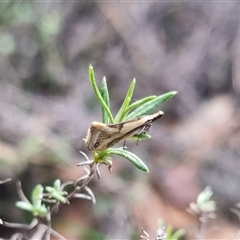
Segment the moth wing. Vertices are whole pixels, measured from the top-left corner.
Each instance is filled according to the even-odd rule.
[[[94,145],[96,142],[99,136],[99,134],[101,130],[102,129],[104,124],[97,122],[93,122],[89,128],[87,134],[85,143],[87,148],[91,151],[93,150]]]
[[[117,126],[117,124],[108,125],[103,123],[97,122],[93,122],[88,130],[88,131],[85,144],[90,151],[103,150],[103,149],[108,147],[108,142],[111,141],[107,139],[109,139],[116,134],[119,133],[119,129]]]

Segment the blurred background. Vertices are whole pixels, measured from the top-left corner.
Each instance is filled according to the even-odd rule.
[[[87,151],[83,139],[92,121],[101,121],[101,110],[88,81],[88,65],[93,64],[98,84],[105,75],[109,86],[112,112],[116,113],[133,78],[137,79],[134,101],[149,95],[158,95],[175,90],[179,92],[175,97],[160,107],[165,113],[164,117],[154,123],[150,130],[152,139],[139,142],[138,146],[133,142],[127,142],[128,149],[138,155],[149,166],[150,174],[141,172],[125,159],[114,157],[112,175],[102,166],[100,181],[96,178],[89,184],[96,196],[96,207],[86,200],[74,200],[70,206],[63,206],[53,220],[53,228],[69,239],[139,239],[141,227],[154,237],[158,219],[163,219],[166,224],[171,224],[175,229],[184,228],[187,232],[185,239],[193,239],[198,231],[196,219],[185,211],[188,206],[207,185],[211,186],[218,206],[218,217],[209,224],[208,238],[215,239],[236,238],[240,224],[237,217],[229,210],[240,201],[240,117],[239,113],[240,75],[240,5],[238,1],[210,2],[173,2],[133,1],[129,2],[79,1],[60,2],[50,1],[1,1],[0,6],[0,179],[11,177],[13,181],[0,186],[0,218],[9,222],[28,222],[31,216],[13,206],[19,198],[16,192],[16,180],[20,179],[25,193],[28,197],[35,184],[52,184],[57,177],[62,181],[75,180],[83,175],[83,171],[75,165],[84,159],[78,152],[83,151],[91,158],[91,152]],[[16,230],[0,227],[0,237],[9,238]]]

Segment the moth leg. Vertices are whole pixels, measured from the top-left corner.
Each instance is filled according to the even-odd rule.
[[[139,137],[138,137],[136,146],[137,145],[138,146],[139,141]]]
[[[151,126],[150,122],[149,124],[144,125],[139,131],[139,134],[142,135],[146,134],[147,130],[148,132]],[[140,137],[140,135],[137,140],[137,147],[139,142]]]
[[[126,143],[126,139],[123,143],[123,150],[126,150],[127,148]]]
[[[146,124],[141,130],[141,134],[146,134],[147,130],[148,132],[151,126],[151,124]]]
[[[138,138],[137,139],[136,145],[138,146],[140,137],[141,134],[145,134],[146,130],[145,132],[146,125],[145,127],[144,125],[142,129],[140,129]]]

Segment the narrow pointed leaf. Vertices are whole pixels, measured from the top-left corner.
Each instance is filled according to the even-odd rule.
[[[187,232],[183,229],[181,229],[177,230],[172,236],[172,239],[176,239],[177,240],[181,238],[182,236],[183,238],[183,235]]]
[[[35,210],[32,212],[34,216],[45,216],[47,213],[47,207],[46,209],[45,205],[42,205],[33,209]]]
[[[132,96],[135,88],[136,82],[136,80],[135,77],[130,85],[124,100],[121,107],[116,116],[114,120],[114,124],[115,123],[121,122],[124,116],[125,111],[126,113],[127,106],[128,108],[130,101],[131,103]]]
[[[111,113],[110,110],[107,105],[103,99],[103,98],[99,90],[95,80],[94,71],[92,65],[90,65],[89,68],[89,80],[96,96],[102,107],[104,108],[108,115],[111,122],[113,122],[113,118]]]
[[[65,197],[64,197],[58,192],[54,192],[52,195],[53,198],[63,203],[66,203],[66,201]]]
[[[41,206],[42,199],[43,195],[43,189],[42,185],[39,184],[33,189],[32,194],[32,203],[35,209],[36,208],[37,208]]]
[[[19,208],[23,210],[30,211],[34,210],[33,209],[33,205],[27,202],[23,201],[17,201],[15,205]]]
[[[56,191],[56,189],[50,186],[46,186],[45,188],[47,192],[52,194],[52,193]]]
[[[173,231],[173,229],[171,225],[168,225],[166,230],[167,238],[167,239],[171,239]]]
[[[108,88],[106,80],[106,78],[104,77],[101,84],[101,94],[104,101],[110,110],[110,104],[109,95]],[[109,117],[107,112],[103,106],[102,107],[102,122],[106,124],[113,123],[109,121]]]
[[[172,91],[159,96],[152,100],[147,102],[136,109],[124,118],[124,121],[130,120],[141,116],[145,115],[151,111],[154,110],[159,107],[162,103],[167,101],[171,98],[177,94],[177,92],[176,91]]]
[[[148,134],[135,134],[131,137],[127,139],[129,140],[133,140],[136,141],[137,140],[138,141],[147,139],[151,139],[152,137]]]
[[[46,190],[50,195],[50,197],[55,199],[61,202],[66,203],[66,200],[63,196],[63,192],[54,188],[50,187],[51,186],[46,186],[45,190],[46,188]]]
[[[137,108],[146,103],[156,98],[156,96],[154,95],[150,96],[149,96],[139,100],[133,103],[127,107],[124,113],[124,116],[130,111],[134,109],[135,108]]]
[[[54,189],[59,190],[60,190],[61,186],[61,181],[58,179],[54,181]]]
[[[198,196],[197,200],[197,204],[201,205],[202,204],[209,200],[213,194],[213,192],[209,186],[207,186]]]
[[[149,172],[148,168],[144,162],[137,156],[131,152],[128,151],[120,148],[110,148],[106,150],[107,155],[117,155],[126,158],[128,160],[135,166],[139,169],[145,172]]]

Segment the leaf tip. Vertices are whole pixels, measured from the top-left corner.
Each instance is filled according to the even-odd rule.
[[[88,72],[89,70],[89,74],[93,74],[94,70],[92,64],[90,64],[89,67]]]

